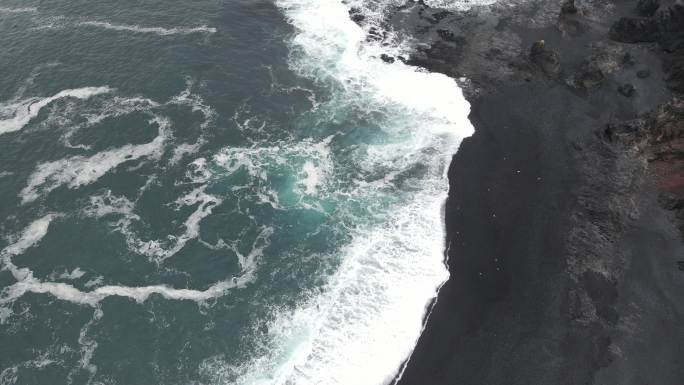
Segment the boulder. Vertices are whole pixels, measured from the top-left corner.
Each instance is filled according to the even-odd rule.
[[[560,60],[558,54],[554,51],[547,48],[544,40],[539,40],[532,45],[529,56],[531,61],[539,66],[542,70],[542,71],[548,75],[554,75],[560,72]]]
[[[612,40],[625,43],[652,42],[657,41],[660,35],[659,32],[658,24],[655,20],[648,18],[633,18],[623,17],[610,27],[609,36]]]
[[[584,63],[578,73],[575,74],[575,84],[580,87],[588,90],[599,86],[604,81],[605,77],[604,73],[596,62],[592,60],[589,60]]]
[[[562,15],[567,14],[575,14],[579,11],[578,10],[575,4],[575,0],[566,0],[561,6],[561,13]]]
[[[381,54],[380,57],[383,62],[388,63],[390,64],[395,62],[395,58],[386,54]]]
[[[365,16],[362,13],[360,9],[356,7],[353,7],[349,9],[349,15],[351,20],[358,24],[359,24],[365,20]]]
[[[636,90],[632,84],[624,84],[618,87],[618,92],[624,96],[627,97],[631,97],[635,94]]]

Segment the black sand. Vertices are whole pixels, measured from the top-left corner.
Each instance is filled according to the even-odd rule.
[[[391,22],[425,43],[408,62],[457,77],[464,75],[473,81],[466,88],[472,105],[471,120],[477,130],[454,157],[449,174],[451,188],[446,208],[448,262],[451,276],[439,294],[425,330],[398,383],[402,385],[457,384],[684,384],[684,275],[676,263],[684,258],[684,249],[673,212],[663,209],[646,159],[626,142],[616,143],[606,128],[608,124],[633,119],[667,101],[674,95],[667,89],[661,64],[663,54],[655,44],[638,46],[609,40],[609,27],[622,16],[634,14],[634,1],[578,4],[579,12],[561,15],[560,3],[529,0],[518,5],[446,15],[414,1],[398,11]],[[541,39],[545,40],[541,56],[530,55],[529,46]],[[624,96],[619,89],[625,84],[635,84],[635,94]],[[647,68],[651,74],[646,80],[639,71]]]

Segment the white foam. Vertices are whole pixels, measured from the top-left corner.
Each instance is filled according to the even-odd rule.
[[[187,242],[199,236],[200,225],[201,221],[212,213],[213,208],[222,203],[222,199],[206,193],[206,185],[197,188],[176,200],[175,203],[177,207],[198,205],[194,212],[188,216],[184,222],[185,231],[180,236],[169,235],[166,240],[152,240],[144,241],[138,238],[136,234],[130,229],[130,218],[127,218],[122,224],[120,228],[121,232],[125,235],[128,246],[139,254],[147,256],[151,261],[160,264],[177,253],[184,248]]]
[[[265,226],[260,231],[253,243],[250,252],[245,255],[239,251],[235,244],[229,247],[236,252],[241,270],[239,276],[217,282],[203,290],[187,289],[178,289],[163,285],[157,285],[134,287],[115,285],[100,286],[90,291],[83,291],[69,284],[60,282],[45,282],[33,277],[31,272],[17,277],[17,282],[4,288],[0,297],[0,323],[11,315],[11,310],[2,306],[12,303],[27,293],[48,294],[58,299],[76,304],[96,307],[104,299],[114,296],[129,298],[139,303],[145,302],[150,296],[157,294],[169,300],[184,300],[202,302],[225,295],[228,290],[235,288],[243,288],[254,280],[259,258],[263,255],[263,250],[270,245],[270,238],[273,233],[273,228]],[[99,286],[102,282],[101,276],[97,279],[86,283],[86,287]],[[78,278],[82,277],[81,270],[74,270]],[[33,233],[35,229],[24,231]],[[26,238],[37,239],[33,235]]]
[[[31,13],[36,13],[38,12],[37,8],[33,7],[24,7],[14,8],[4,7],[0,7],[0,14],[10,14]]]
[[[196,239],[199,235],[201,221],[212,213],[213,209],[222,203],[222,199],[204,192],[208,185],[204,184],[179,197],[174,203],[176,210],[184,207],[197,205],[196,209],[186,219],[183,224],[184,232],[179,235],[168,235],[166,239],[144,240],[140,238],[132,228],[133,224],[142,220],[135,212],[135,203],[123,197],[113,195],[109,190],[101,195],[91,196],[89,205],[82,210],[83,215],[98,218],[115,215],[123,217],[115,223],[114,227],[124,235],[128,247],[137,253],[148,257],[151,262],[160,264],[183,249],[189,240]],[[211,177],[211,173],[206,169],[206,162],[205,158],[199,158],[189,165],[195,172],[188,171],[188,177],[195,183],[204,183]]]
[[[67,383],[72,383],[73,375],[80,369],[85,369],[89,374],[88,384],[90,383],[97,371],[97,366],[91,363],[93,355],[98,346],[97,341],[89,336],[90,331],[93,327],[96,324],[101,320],[104,314],[100,308],[96,308],[93,313],[93,317],[82,327],[79,333],[78,343],[81,348],[80,351],[81,352],[80,367],[74,367],[69,373],[67,377]]]
[[[59,99],[71,97],[84,100],[94,96],[110,92],[110,87],[88,87],[64,90],[50,97],[40,98],[35,97],[21,100],[12,100],[6,103],[0,104],[0,135],[21,130],[27,124],[38,115],[42,108]]]
[[[214,284],[205,290],[181,289],[175,289],[165,285],[160,285],[137,287],[110,285],[99,287],[91,291],[82,291],[67,283],[51,282],[42,282],[34,278],[29,278],[17,282],[5,288],[0,299],[0,305],[4,305],[15,301],[26,293],[49,294],[58,299],[81,305],[95,306],[104,299],[113,296],[129,298],[139,303],[145,302],[152,294],[158,294],[169,300],[185,300],[201,302],[224,295],[226,291],[240,284],[231,280],[221,281]]]
[[[89,288],[95,287],[96,286],[102,286],[102,285],[104,281],[104,277],[102,276],[98,276],[98,277],[88,280],[85,284],[84,282],[84,287]]]
[[[3,269],[8,270],[16,280],[21,280],[33,277],[30,269],[17,267],[13,262],[12,258],[22,254],[27,250],[37,245],[44,238],[48,231],[50,225],[53,220],[61,215],[57,214],[48,214],[30,223],[22,232],[18,239],[0,251],[0,259],[3,265]]]
[[[200,126],[200,128],[204,130],[215,121],[217,114],[213,108],[205,103],[202,97],[192,92],[192,89],[195,83],[190,79],[186,79],[186,89],[182,91],[179,95],[174,96],[169,102],[171,104],[190,106],[193,112],[199,112],[204,116],[204,120]]]
[[[310,161],[306,161],[302,169],[302,173],[305,175],[301,183],[305,186],[305,194],[312,195],[316,194],[318,186],[322,183],[323,176],[321,171]]]
[[[107,119],[117,118],[137,112],[141,112],[149,115],[152,120],[156,117],[153,111],[161,106],[154,101],[146,98],[138,97],[125,98],[116,96],[104,100],[92,109],[81,106],[77,109],[67,108],[63,110],[55,111],[43,122],[43,125],[50,128],[57,127],[63,127],[65,131],[61,138],[62,142],[68,147],[73,148],[80,148],[86,150],[90,149],[90,146],[79,144],[75,145],[71,143],[71,138],[78,130],[89,128],[101,123]],[[75,122],[83,120],[84,118],[86,122]]]
[[[70,272],[65,272],[59,275],[60,280],[61,279],[72,280],[76,280],[81,278],[86,274],[85,271],[84,271],[77,267]]]
[[[0,256],[4,258],[11,258],[11,257],[23,254],[26,250],[38,244],[44,237],[47,234],[50,223],[59,215],[56,214],[48,214],[30,223],[22,232],[18,239],[0,251]]]
[[[90,204],[83,209],[83,213],[87,216],[98,218],[101,218],[110,215],[123,215],[135,219],[139,218],[134,213],[135,204],[126,198],[127,197],[116,196],[112,194],[111,190],[107,190],[103,195],[90,196]]]
[[[160,104],[150,99],[141,97],[134,97],[126,98],[115,96],[105,102],[102,106],[98,108],[96,113],[94,113],[79,111],[87,120],[88,126],[92,126],[101,122],[109,118],[114,118],[130,114],[134,112],[148,112],[160,106]]]
[[[18,383],[18,375],[19,369],[28,369],[32,373],[41,370],[50,365],[58,365],[63,364],[62,356],[66,350],[64,345],[53,345],[42,351],[39,349],[32,349],[31,353],[34,354],[38,353],[35,358],[21,362],[12,366],[6,366],[0,373],[0,385],[14,385]]]
[[[213,173],[209,170],[206,158],[198,158],[189,164],[189,168],[186,173],[186,178],[192,183],[205,183],[209,181],[212,177]]]
[[[292,68],[304,75],[339,90],[329,105],[318,108],[353,108],[362,112],[381,111],[385,117],[382,140],[353,148],[348,167],[357,172],[356,183],[336,191],[334,196],[363,200],[370,218],[357,217],[357,223],[349,229],[352,240],[338,255],[341,265],[324,289],[294,310],[279,312],[270,324],[267,341],[268,353],[236,366],[231,364],[211,365],[218,375],[240,384],[385,384],[391,381],[411,352],[422,330],[422,322],[428,305],[449,275],[444,263],[442,206],[448,191],[447,166],[461,139],[472,134],[473,128],[467,118],[470,107],[453,79],[414,68],[397,61],[391,65],[378,59],[382,52],[399,53],[406,48],[396,36],[388,41],[392,46],[365,41],[365,32],[348,18],[348,6],[337,0],[278,0],[277,4],[298,32],[293,40]],[[325,183],[310,166],[301,172],[304,193],[324,189]],[[397,176],[417,166],[423,171],[405,181],[406,189],[393,185]],[[353,3],[365,8],[375,5],[378,19],[389,2],[359,2]],[[254,161],[233,157],[229,167],[255,167]]]
[[[422,318],[428,299],[433,298],[442,282],[449,277],[441,259],[434,257],[443,255],[442,241],[433,235],[443,226],[440,216],[425,215],[430,212],[439,213],[446,193],[437,191],[427,191],[417,197],[394,215],[380,228],[362,228],[353,234],[355,239],[342,253],[343,264],[322,295],[313,298],[292,313],[280,313],[268,328],[271,351],[241,367],[227,368],[240,376],[237,384],[385,384],[393,378],[402,361],[408,357],[422,329]],[[218,371],[227,369],[214,367]]]
[[[4,322],[12,313],[10,309],[4,306],[12,303],[27,293],[49,294],[58,299],[81,305],[95,306],[105,298],[113,296],[128,297],[140,303],[146,301],[152,294],[158,294],[167,299],[174,300],[187,300],[201,302],[224,295],[227,290],[236,287],[243,287],[252,280],[257,260],[262,254],[264,248],[268,246],[273,229],[263,228],[260,234],[254,242],[252,250],[246,256],[238,253],[242,269],[241,276],[228,280],[217,282],[204,290],[182,289],[177,289],[164,285],[158,285],[135,287],[112,285],[100,286],[91,291],[82,291],[67,283],[55,282],[45,282],[35,278],[29,269],[16,267],[11,258],[19,255],[38,244],[47,233],[50,224],[57,214],[50,214],[36,220],[27,226],[16,241],[3,249],[0,253],[4,268],[12,273],[17,282],[4,288],[0,296],[0,324]],[[79,279],[86,273],[77,268],[70,273],[61,274],[60,278],[67,279]],[[86,287],[99,285],[102,281],[101,277],[96,280],[87,282]]]
[[[186,28],[180,27],[173,28],[151,27],[146,27],[135,25],[112,24],[108,22],[92,21],[83,21],[76,25],[83,26],[101,28],[111,30],[138,33],[143,33],[156,34],[161,36],[176,35],[187,35],[197,33],[212,34],[217,32],[216,28],[204,26]]]
[[[217,112],[210,106],[205,103],[202,97],[196,94],[192,93],[192,88],[194,84],[191,80],[186,80],[187,86],[180,94],[173,97],[168,103],[169,104],[184,106],[190,107],[192,112],[200,112],[203,116],[203,120],[199,128],[203,131],[215,123]],[[177,164],[184,156],[197,153],[206,142],[203,132],[194,144],[184,143],[175,147],[173,154],[169,162],[172,165]]]
[[[491,5],[499,1],[497,0],[425,0],[425,3],[431,7],[439,8],[443,8],[453,10],[466,10],[474,7]]]
[[[4,324],[11,316],[13,312],[10,308],[0,307],[0,324]],[[0,374],[0,379],[4,378],[2,374]],[[1,385],[4,382],[0,382]],[[4,372],[5,371],[1,372],[4,373]]]
[[[130,144],[116,149],[101,152],[88,157],[82,156],[77,156],[39,164],[29,178],[27,185],[19,194],[24,204],[34,201],[42,194],[46,194],[60,186],[65,185],[72,189],[93,183],[108,172],[123,163],[145,157],[156,159],[161,157],[168,134],[169,121],[158,116],[149,123],[157,123],[159,127],[159,135],[149,143],[137,145]]]
[[[288,174],[297,176],[297,180],[293,191],[302,197],[306,195],[319,195],[334,167],[330,152],[329,144],[333,136],[320,140],[304,139],[296,143],[284,142],[271,143],[267,146],[243,147],[231,147],[223,149],[213,157],[214,163],[225,170],[224,175],[229,175],[242,170],[246,171],[251,180],[249,189],[242,189],[252,194],[250,198],[255,198],[258,202],[268,204],[275,208],[288,208],[282,206],[279,197],[279,193],[269,183],[270,177],[268,173],[275,169],[286,168]],[[300,201],[295,204],[302,205]]]
[[[270,239],[274,232],[273,227],[262,226],[259,233],[253,242],[250,251],[246,255],[240,252],[237,247],[237,244],[233,243],[230,247],[238,257],[238,262],[241,269],[240,275],[240,279],[237,283],[243,286],[247,283],[252,282],[255,278],[255,273],[258,265],[259,259],[263,256],[263,252],[266,247],[270,246]]]
[[[176,146],[173,151],[173,154],[169,162],[172,166],[176,164],[186,156],[196,153],[205,143],[203,139],[193,144],[185,143]]]

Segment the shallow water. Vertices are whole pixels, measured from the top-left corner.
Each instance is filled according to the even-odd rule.
[[[348,20],[348,6],[362,7],[371,27],[390,3],[343,3],[331,0],[229,1],[147,1],[143,3],[62,0],[49,2],[0,1],[0,33],[5,44],[0,52],[0,259],[0,384],[382,384],[393,377],[416,343],[427,304],[448,276],[443,260],[442,206],[447,193],[446,166],[462,139],[473,131],[467,119],[469,108],[454,80],[397,63],[387,64],[378,59],[381,52],[402,53],[407,45],[402,36],[390,36],[390,46],[366,41],[364,30]]]

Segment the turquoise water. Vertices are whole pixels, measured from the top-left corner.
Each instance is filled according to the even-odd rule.
[[[386,44],[365,42],[364,30],[347,19],[348,4],[333,0],[231,1],[0,1],[0,235],[0,384],[382,384],[393,377],[409,354],[421,330],[426,307],[448,275],[443,262],[442,205],[447,194],[446,168],[461,139],[473,131],[467,120],[468,106],[454,80],[397,63],[390,65],[378,59],[380,52],[400,53],[407,49],[403,37],[391,35]],[[368,17],[368,28],[381,20],[385,2],[359,3]]]

